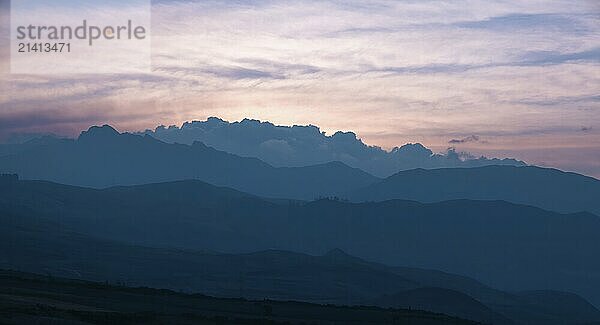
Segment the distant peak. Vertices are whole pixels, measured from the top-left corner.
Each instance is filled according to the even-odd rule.
[[[94,126],[90,127],[87,131],[84,131],[80,134],[79,139],[94,138],[105,138],[117,136],[120,134],[118,131],[111,126],[106,124],[102,126]]]
[[[338,248],[334,248],[322,256],[327,257],[338,259],[354,259],[354,257],[348,254],[344,251],[343,250]]]
[[[208,148],[208,146],[201,141],[195,141],[192,143],[192,147],[199,148]]]
[[[341,249],[338,248],[334,248],[322,256],[327,259],[331,262],[338,263],[356,263],[361,264],[366,263],[365,261],[360,258],[347,254],[346,252]]]
[[[335,161],[332,161],[321,164],[323,166],[343,167],[348,167],[347,165],[342,162],[338,160],[333,160]]]

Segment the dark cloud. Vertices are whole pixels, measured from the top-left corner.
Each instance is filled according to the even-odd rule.
[[[181,74],[189,76],[195,76],[212,75],[216,77],[234,80],[255,79],[285,79],[285,76],[276,72],[272,72],[242,67],[213,66],[207,67],[184,67],[165,66],[161,67],[156,67],[154,71],[160,71],[175,74]]]
[[[161,71],[174,74],[182,74],[192,76],[196,76],[211,75],[216,77],[234,80],[255,79],[286,79],[292,76],[312,74],[322,71],[318,67],[310,65],[287,63],[283,63],[275,61],[256,59],[240,59],[236,61],[239,66],[217,66],[207,63],[202,66],[188,66],[184,67],[178,66],[168,66],[156,67],[154,71]]]
[[[547,99],[524,99],[516,101],[512,101],[512,103],[516,103],[529,105],[544,106],[550,106],[570,104],[583,103],[595,103],[600,102],[600,95],[591,95],[587,96],[563,96]]]
[[[457,64],[429,64],[431,65],[413,66],[387,67],[376,69],[372,69],[371,72],[379,72],[399,74],[419,74],[442,73],[457,73],[464,72],[468,70],[487,67],[492,65],[479,65]]]
[[[86,114],[81,114],[81,110],[78,111],[77,108],[69,109],[62,107],[61,108],[37,110],[34,112],[15,114],[8,116],[0,116],[0,142],[12,141],[11,139],[22,137],[25,134],[46,133],[52,133],[61,135],[74,134],[87,126],[91,125],[103,120],[108,120],[110,114],[101,108],[85,110]]]
[[[572,62],[600,62],[600,48],[594,48],[586,51],[567,53],[562,53],[554,51],[534,51],[525,53],[513,61],[484,64],[432,64],[416,66],[395,66],[379,68],[373,67],[366,67],[367,72],[376,72],[396,74],[422,74],[445,73],[459,73],[477,69],[501,67],[547,66],[556,65]],[[598,96],[594,96],[591,98],[598,98]]]
[[[243,58],[236,61],[239,63],[252,66],[254,69],[266,71],[277,71],[281,75],[285,75],[289,74],[298,75],[312,74],[322,71],[319,67],[312,65],[279,62],[265,59]]]
[[[0,104],[0,120],[8,117],[6,112],[17,112],[21,115],[31,114],[32,109],[36,111],[51,110],[59,110],[61,106],[68,106],[73,103],[86,104],[96,101],[104,100],[120,92],[122,93],[129,90],[134,91],[141,89],[150,89],[157,85],[165,85],[172,80],[171,78],[148,74],[119,74],[117,75],[81,75],[71,79],[60,76],[38,76],[36,82],[29,79],[20,80],[16,79],[11,81],[11,88],[18,90],[34,88],[35,92],[28,96],[11,96],[11,100]],[[60,118],[61,114],[56,114],[52,118]],[[138,83],[131,87],[132,82]],[[74,88],[78,91],[69,91]]]
[[[581,33],[587,31],[587,27],[572,15],[567,16],[559,14],[512,14],[501,16],[491,17],[485,20],[460,22],[453,25],[461,28],[478,29],[484,29],[496,31],[527,30],[529,31],[541,29],[545,31],[552,30],[557,30],[563,32],[576,32]]]
[[[524,54],[516,64],[516,65],[525,66],[554,65],[576,61],[583,61],[600,62],[600,48],[594,48],[589,50],[579,52],[567,53],[562,53],[554,51],[534,51]]]
[[[447,143],[452,144],[460,144],[474,142],[483,143],[487,143],[487,141],[481,140],[479,136],[473,135],[460,139],[452,139]]]
[[[285,77],[281,74],[258,70],[239,67],[228,68],[227,67],[223,68],[211,68],[202,70],[206,73],[214,75],[218,77],[236,80],[245,79],[284,79]]]

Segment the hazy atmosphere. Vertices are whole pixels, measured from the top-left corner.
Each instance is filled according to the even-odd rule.
[[[0,0],[0,324],[234,324],[589,325],[600,324],[600,7],[599,1],[519,1],[255,0]]]

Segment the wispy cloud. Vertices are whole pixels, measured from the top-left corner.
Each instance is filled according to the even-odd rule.
[[[562,96],[550,98],[527,98],[521,99],[515,103],[517,103],[534,106],[558,106],[563,107],[569,105],[582,104],[590,105],[592,107],[596,107],[596,105],[600,105],[600,95],[583,95],[581,96]]]
[[[575,33],[589,33],[590,31],[584,20],[585,18],[592,19],[597,18],[590,14],[571,15],[567,14],[522,14],[516,13],[514,14],[492,17],[482,20],[459,22],[453,25],[463,28],[481,29],[490,30],[498,32],[506,32],[523,31],[531,33],[541,30],[545,32],[552,31]]]

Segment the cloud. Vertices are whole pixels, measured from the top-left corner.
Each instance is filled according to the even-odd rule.
[[[531,32],[538,30],[542,30],[546,31],[551,30],[575,32],[583,32],[587,31],[586,25],[578,19],[581,15],[544,14],[543,14],[511,14],[507,15],[491,17],[484,20],[468,21],[456,23],[454,25],[462,28],[490,30],[500,32],[509,32],[517,30],[524,30]]]
[[[254,79],[258,80],[271,79],[281,79],[292,78],[303,75],[318,73],[320,70],[318,67],[309,65],[284,63],[276,61],[264,60],[265,59],[240,58],[237,62],[238,66],[220,66],[212,64],[209,62],[198,62],[191,66],[174,66],[168,65],[155,67],[155,71],[164,72],[170,74],[209,78],[214,77],[232,80]]]
[[[264,71],[257,70],[240,67],[211,67],[209,68],[176,68],[172,69],[168,68],[160,68],[161,70],[166,71],[177,71],[187,73],[195,74],[199,75],[208,74],[221,78],[236,80],[249,79],[283,79],[284,76],[271,73]]]
[[[479,136],[473,135],[460,139],[452,139],[447,143],[452,144],[460,144],[472,142],[487,143],[487,141],[483,140],[481,140]]]
[[[528,105],[543,106],[557,106],[581,104],[590,105],[597,105],[600,101],[600,95],[583,95],[581,96],[561,96],[553,98],[546,98],[548,99],[540,98],[530,98],[522,99],[516,102]]]
[[[465,152],[457,152],[452,147],[439,155],[419,143],[407,144],[387,151],[379,147],[367,145],[358,138],[355,133],[338,131],[329,137],[314,125],[279,126],[272,123],[247,119],[232,123],[216,118],[210,118],[205,121],[186,122],[180,127],[159,127],[154,130],[146,130],[140,134],[149,135],[166,142],[191,144],[198,141],[214,148],[244,156],[256,157],[275,166],[284,166],[289,167],[314,165],[334,161],[341,161],[353,167],[360,168],[377,176],[385,177],[401,170],[417,168],[461,167],[480,166],[494,164],[523,165],[522,162],[511,159],[490,159],[483,157],[477,158]],[[479,140],[478,136],[471,136],[464,141]]]
[[[457,73],[467,72],[468,70],[498,68],[500,67],[539,66],[558,65],[573,62],[583,62],[600,63],[600,47],[585,51],[570,53],[562,53],[555,51],[536,51],[524,53],[518,58],[510,61],[485,64],[434,64],[415,66],[387,67],[381,68],[373,68],[368,71],[372,72],[392,73],[401,74],[416,74]]]
[[[525,53],[515,65],[551,65],[560,64],[577,61],[586,61],[600,63],[600,46],[589,50],[569,53],[561,53],[557,51],[534,51]]]

